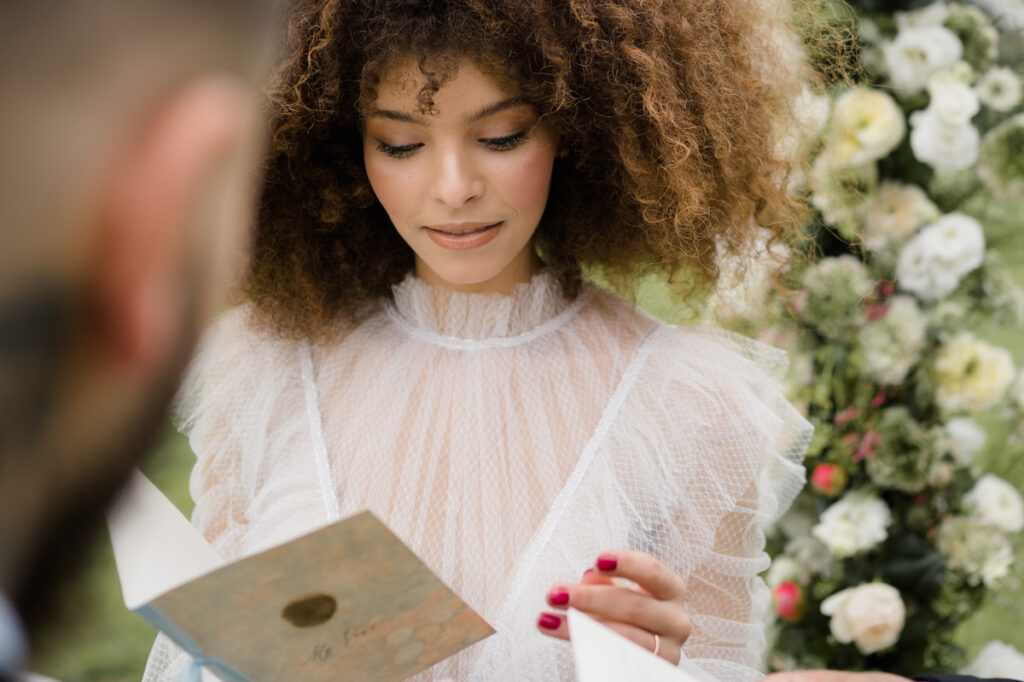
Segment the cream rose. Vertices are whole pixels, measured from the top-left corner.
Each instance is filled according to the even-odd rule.
[[[877,192],[869,202],[865,219],[863,240],[867,248],[873,251],[882,251],[888,248],[892,243],[901,241],[912,236],[923,225],[940,218],[940,212],[921,188],[915,185],[906,185],[887,180],[881,183]]]
[[[899,638],[905,621],[905,607],[898,591],[886,583],[873,582],[846,589],[832,595],[822,601],[821,612],[830,618],[830,630],[838,641],[845,644],[853,642],[862,654],[867,655],[883,650],[895,644]]]
[[[1016,376],[1011,354],[1006,349],[994,346],[978,339],[969,332],[960,332],[943,343],[936,356],[933,367],[936,390],[936,402],[945,412],[951,413],[963,410],[974,413],[986,411],[996,406],[1003,398]]]
[[[843,93],[835,102],[831,122],[830,145],[833,155],[833,161],[842,165],[861,165],[884,157],[898,145],[907,130],[903,113],[891,96],[881,90],[866,88],[854,88]]]

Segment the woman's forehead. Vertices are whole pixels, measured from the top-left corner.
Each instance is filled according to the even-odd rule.
[[[381,71],[376,88],[376,96],[370,108],[370,115],[379,110],[398,111],[422,115],[426,110],[439,115],[452,114],[464,116],[477,112],[483,107],[517,98],[518,90],[508,78],[497,75],[485,64],[467,56],[446,61],[435,72],[430,63],[425,64],[418,58],[408,57],[397,61]],[[425,103],[422,95],[425,90],[431,90],[429,101]]]

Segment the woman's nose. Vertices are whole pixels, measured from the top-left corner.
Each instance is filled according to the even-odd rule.
[[[469,154],[462,150],[453,149],[442,151],[436,173],[434,183],[436,199],[452,208],[458,208],[478,197],[483,193],[484,183],[477,168]]]

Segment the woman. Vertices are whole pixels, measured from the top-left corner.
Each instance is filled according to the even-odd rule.
[[[783,237],[795,216],[773,134],[791,96],[793,60],[776,55],[778,19],[758,3],[735,0],[482,2],[311,0],[295,10],[289,54],[271,91],[276,116],[246,304],[227,314],[210,334],[186,388],[185,429],[199,458],[192,479],[196,523],[224,556],[240,557],[368,507],[498,631],[496,635],[435,666],[419,679],[573,679],[563,610],[573,605],[703,679],[757,679],[767,589],[755,576],[767,566],[761,527],[787,505],[802,483],[800,462],[810,429],[783,398],[762,364],[779,362],[771,351],[715,333],[670,327],[640,312],[628,300],[584,282],[584,273],[625,291],[638,275],[659,271],[678,283],[680,298],[714,281],[716,249],[741,249],[757,231]],[[171,679],[186,660],[158,642],[145,679]]]

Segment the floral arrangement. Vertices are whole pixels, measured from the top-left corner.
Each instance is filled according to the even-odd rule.
[[[986,447],[1024,462],[1024,378],[1008,350],[986,340],[978,330],[999,325],[1024,331],[1024,294],[996,250],[1003,246],[1024,254],[1024,78],[1020,67],[1024,41],[1024,2],[980,0],[969,2],[903,2],[915,7],[887,15],[893,3],[857,2],[863,81],[810,104],[806,110],[822,112],[818,149],[804,180],[817,217],[810,229],[816,245],[811,256],[793,259],[791,293],[775,297],[775,321],[764,339],[790,349],[792,396],[817,429],[806,459],[810,484],[769,541],[774,560],[767,576],[775,604],[775,642],[767,665],[774,670],[798,668],[880,669],[903,674],[961,669],[966,662],[953,640],[954,629],[996,590],[1009,588],[1024,520],[1024,501],[1012,484],[981,468],[976,457]]]

